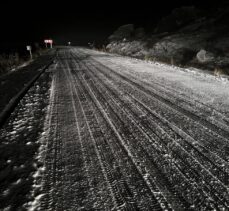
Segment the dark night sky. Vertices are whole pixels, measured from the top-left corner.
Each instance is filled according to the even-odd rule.
[[[14,46],[22,46],[37,41],[41,42],[45,38],[52,38],[58,44],[66,44],[67,41],[71,41],[75,45],[82,45],[87,43],[90,41],[102,42],[119,26],[123,24],[132,23],[141,26],[153,26],[162,17],[168,14],[174,8],[186,5],[192,5],[212,7],[215,5],[209,3],[209,1],[186,0],[180,1],[176,0],[170,1],[157,0],[157,1],[152,0],[148,2],[138,0],[136,4],[134,1],[125,1],[93,1],[97,3],[92,3],[88,0],[80,1],[48,1],[13,1],[11,0],[1,4],[1,8],[0,19],[1,23],[0,46],[2,49]]]

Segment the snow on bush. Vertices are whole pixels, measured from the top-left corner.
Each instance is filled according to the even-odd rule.
[[[137,57],[140,58],[144,58],[144,54],[145,56],[147,54],[146,45],[144,42],[140,41],[133,41],[131,42],[113,42],[107,45],[106,48],[109,51],[113,53],[116,53],[124,55]]]

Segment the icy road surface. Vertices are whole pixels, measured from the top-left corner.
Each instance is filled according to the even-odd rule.
[[[34,205],[41,210],[207,210],[227,210],[229,206],[229,99],[229,82],[215,78],[209,75],[199,74],[155,63],[150,63],[80,48],[70,48],[58,50],[56,67],[53,73],[50,101],[45,125],[45,131],[41,139],[47,144],[44,158],[45,168],[42,182],[43,192]]]

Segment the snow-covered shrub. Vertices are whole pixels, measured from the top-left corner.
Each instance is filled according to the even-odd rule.
[[[144,58],[145,54],[147,54],[147,51],[145,45],[146,45],[145,42],[141,41],[138,41],[134,40],[136,41],[122,42],[113,42],[107,45],[106,47],[107,51],[111,52],[112,53],[116,53],[124,55],[131,56],[139,58]]]

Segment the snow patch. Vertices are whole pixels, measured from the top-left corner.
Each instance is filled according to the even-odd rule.
[[[36,159],[38,163],[43,163],[43,166],[38,167],[36,162],[32,165],[37,169],[33,175],[34,180],[33,189],[31,193],[33,197],[35,192],[41,191],[41,190],[43,186],[43,182],[41,178],[46,168],[45,167],[44,162],[46,155],[47,145],[48,143],[47,138],[49,134],[50,126],[50,114],[52,111],[52,106],[49,105],[53,103],[54,93],[54,84],[55,78],[54,80],[53,78],[51,87],[49,91],[49,102],[50,102],[48,107],[47,110],[45,121],[43,132],[40,135],[40,139],[39,137],[38,143],[40,143],[40,145]],[[35,196],[34,200],[30,202],[25,205],[29,211],[39,210],[40,201],[41,199],[45,194],[42,193]]]
[[[32,211],[39,210],[38,208],[40,203],[41,198],[46,194],[41,194],[37,196],[36,196],[34,201],[32,201],[27,204],[29,208],[28,207],[28,211]]]

